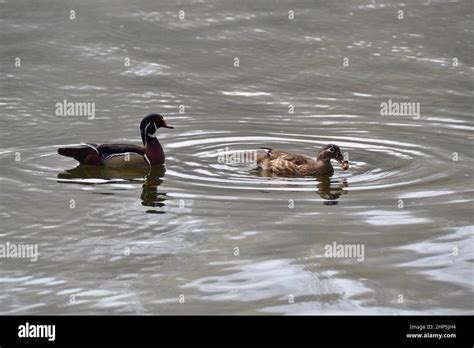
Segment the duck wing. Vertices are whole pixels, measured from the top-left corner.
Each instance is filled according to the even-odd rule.
[[[295,165],[299,165],[308,164],[309,162],[314,160],[314,159],[308,156],[300,154],[295,154],[281,151],[272,149],[270,148],[262,148],[266,151],[266,156],[262,157],[261,160],[263,160],[266,158],[271,160],[275,160],[277,159],[287,161],[292,163]]]
[[[291,176],[298,174],[298,166],[292,162],[281,158],[274,159],[268,159],[261,163],[261,169],[266,170],[278,175]]]
[[[145,150],[142,146],[126,144],[99,144],[101,145],[93,144],[84,144],[87,146],[95,147],[98,153],[105,157],[111,155],[115,154],[128,153],[134,153],[138,154],[143,155],[145,154]]]
[[[82,164],[98,165],[102,165],[104,161],[118,155],[131,154],[135,156],[144,158],[145,153],[145,149],[141,146],[126,144],[102,144],[86,143],[80,146],[59,148],[58,153],[63,156],[72,157]]]

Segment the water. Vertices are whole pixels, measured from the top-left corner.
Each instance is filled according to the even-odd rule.
[[[362,314],[473,314],[473,230],[473,89],[472,1],[297,1],[137,1],[28,2],[4,0],[1,6],[1,77],[1,243],[37,244],[39,260],[1,258],[0,314]],[[77,168],[74,160],[56,155],[56,147],[87,142],[140,143],[138,125],[142,117],[153,112],[164,113],[175,130],[162,129],[160,139],[167,154],[166,169],[121,171]],[[263,177],[241,164],[228,165],[217,162],[217,151],[253,150],[265,146],[313,155],[326,143],[335,143],[348,153],[351,166],[345,173],[337,167],[332,179]],[[64,101],[95,102],[96,117],[55,116],[55,103]],[[420,103],[420,117],[380,116],[381,103],[389,101]],[[325,257],[325,247],[334,243],[364,245],[364,259]],[[77,12],[74,20],[68,19],[71,8]],[[288,10],[295,10],[295,19],[288,19]],[[21,66],[14,67],[15,57],[21,57]],[[185,10],[185,20],[177,18],[180,10]],[[396,19],[401,8],[405,19]]]

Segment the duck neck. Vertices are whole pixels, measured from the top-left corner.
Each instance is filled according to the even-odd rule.
[[[320,166],[324,168],[332,169],[333,168],[331,162],[330,158],[317,158],[317,162],[319,162]]]
[[[145,153],[149,160],[151,165],[154,165],[163,164],[165,160],[165,155],[162,147],[160,143],[157,138],[153,137],[150,137],[147,135],[144,143]]]

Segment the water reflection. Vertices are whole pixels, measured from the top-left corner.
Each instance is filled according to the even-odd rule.
[[[167,193],[158,191],[158,188],[163,182],[162,178],[166,171],[165,166],[155,166],[147,168],[125,168],[117,169],[106,167],[102,167],[86,165],[78,165],[77,167],[70,169],[58,174],[59,182],[74,183],[89,185],[94,185],[108,183],[121,183],[125,182],[132,183],[139,183],[143,182],[140,198],[143,206],[156,207],[164,207]],[[163,214],[163,211],[149,210],[148,213]]]
[[[349,192],[344,189],[349,186],[347,181],[345,178],[339,181],[333,182],[333,186],[331,186],[331,181],[329,177],[320,177],[316,179],[318,182],[317,186],[318,190],[317,192],[322,198],[326,200],[323,204],[328,205],[334,205],[338,204],[338,200],[342,194],[346,194]]]
[[[349,192],[345,189],[349,187],[349,185],[346,178],[338,179],[332,179],[327,176],[315,176],[317,190],[316,191],[325,201],[322,203],[325,205],[338,205],[338,200],[342,194],[346,194]],[[285,179],[274,174],[274,173],[259,169],[255,169],[250,172],[260,177],[268,177],[281,179]],[[294,182],[291,182],[288,186],[294,185]]]

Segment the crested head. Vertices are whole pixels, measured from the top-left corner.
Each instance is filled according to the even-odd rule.
[[[142,120],[140,124],[140,129],[144,129],[145,127],[151,123],[152,123],[158,128],[162,127],[169,128],[175,128],[168,124],[166,120],[162,115],[158,114],[150,114],[145,117]]]
[[[150,114],[142,119],[140,126],[140,130],[143,143],[146,144],[148,138],[156,138],[156,133],[158,129],[162,127],[167,128],[173,129],[174,127],[169,125],[166,120],[162,115],[158,114]]]
[[[317,159],[320,160],[327,160],[334,159],[341,163],[344,161],[344,158],[341,152],[341,151],[340,147],[334,144],[327,144],[319,151]]]

